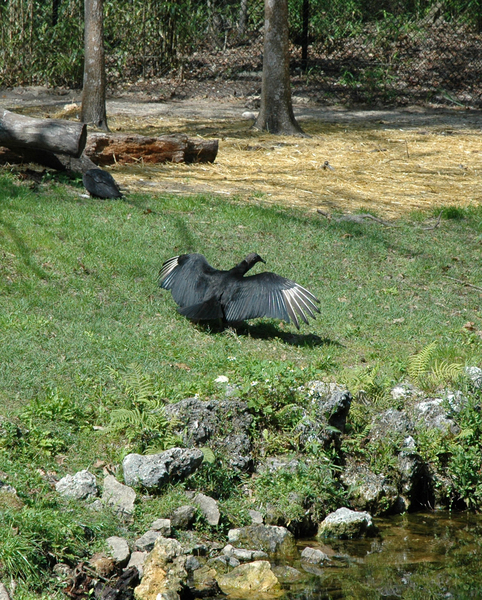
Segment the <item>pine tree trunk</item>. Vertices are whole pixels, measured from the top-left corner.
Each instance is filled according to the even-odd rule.
[[[302,130],[296,121],[293,113],[291,95],[289,64],[289,42],[288,19],[288,7],[287,0],[265,0],[265,24],[261,105],[259,114],[254,126],[262,130],[266,130],[271,133],[288,135],[303,134]]]
[[[84,44],[85,50],[81,121],[85,123],[91,123],[103,130],[108,131],[105,100],[106,92],[106,82],[103,37],[103,0],[85,0],[85,17]]]

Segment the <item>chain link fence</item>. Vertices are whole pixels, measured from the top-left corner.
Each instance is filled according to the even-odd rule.
[[[482,107],[482,0],[290,0],[290,25],[293,44],[294,81],[309,88],[316,99],[353,103],[380,104],[439,104],[466,107]],[[264,22],[264,0],[104,0],[106,57],[109,82],[113,84],[164,77],[181,64],[205,64],[202,77],[232,79],[244,71],[260,72],[262,64],[262,29]],[[83,4],[81,0],[0,0],[0,87],[35,84],[80,86],[82,82],[83,56]],[[302,60],[301,39],[308,50],[308,60]]]
[[[331,94],[353,102],[411,104],[417,103],[471,107],[482,107],[482,22],[478,19],[466,19],[462,13],[454,19],[447,15],[445,2],[439,1],[434,3],[423,18],[407,20],[387,15],[385,19],[366,24],[359,32],[333,40],[322,40],[313,44],[306,68],[308,73],[312,72],[321,86],[321,90],[327,97]]]

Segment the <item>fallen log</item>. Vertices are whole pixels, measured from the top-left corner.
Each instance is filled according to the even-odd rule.
[[[218,150],[218,140],[192,139],[185,135],[168,135],[160,137],[149,137],[132,134],[121,134],[93,133],[88,135],[85,153],[93,162],[100,166],[104,166],[118,163],[122,164],[131,163],[154,163],[173,162],[178,163],[211,162],[215,160]]]
[[[82,154],[87,140],[87,126],[82,123],[59,119],[37,119],[0,109],[0,145],[15,150],[40,150],[62,155],[67,155],[78,159]]]
[[[0,164],[15,164],[34,163],[52,169],[74,173],[82,173],[97,166],[93,161],[83,154],[79,158],[36,149],[23,149],[19,148],[14,150],[0,146]]]

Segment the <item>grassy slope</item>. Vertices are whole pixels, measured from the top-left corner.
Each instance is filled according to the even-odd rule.
[[[482,353],[480,291],[461,286],[444,274],[481,286],[482,210],[446,210],[444,215],[461,218],[442,219],[440,228],[422,230],[420,214],[396,228],[328,221],[317,215],[208,197],[167,197],[133,196],[121,201],[102,201],[81,197],[79,189],[51,183],[34,191],[5,175],[0,178],[0,414],[10,417],[56,393],[75,406],[74,416],[49,414],[37,414],[38,449],[22,455],[3,453],[0,468],[26,502],[35,502],[36,493],[49,494],[39,478],[28,474],[38,467],[54,469],[58,476],[92,466],[97,459],[118,464],[124,449],[104,432],[93,431],[92,425],[106,425],[111,408],[124,405],[124,391],[111,370],[124,371],[131,363],[138,363],[146,373],[151,373],[161,395],[171,401],[197,392],[210,393],[215,377],[226,374],[233,382],[246,383],[256,364],[263,360],[286,361],[299,366],[330,367],[330,379],[348,380],[353,369],[379,366],[385,382],[402,379],[409,355],[438,339],[440,357],[480,365]],[[229,268],[252,250],[267,260],[267,268],[293,279],[312,290],[321,300],[321,316],[298,333],[292,325],[255,321],[241,332],[210,332],[193,325],[177,314],[171,296],[156,287],[156,276],[162,261],[175,254],[193,251],[201,252],[217,268]],[[49,511],[59,509],[52,495]],[[474,332],[462,326],[473,321]]]

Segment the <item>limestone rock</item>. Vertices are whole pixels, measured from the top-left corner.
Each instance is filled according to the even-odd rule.
[[[343,507],[334,512],[329,514],[319,526],[317,537],[321,538],[332,537],[342,539],[350,539],[362,537],[370,537],[376,535],[378,531],[377,527],[373,523],[371,515],[367,512],[359,512]]]
[[[209,525],[214,526],[218,526],[220,519],[220,513],[217,501],[212,498],[201,493],[197,493],[193,499],[193,503],[197,506],[205,518]]]
[[[467,377],[471,380],[474,387],[479,389],[482,388],[482,369],[478,367],[474,366],[466,366],[465,369],[465,373]]]
[[[121,567],[125,567],[129,561],[130,556],[130,552],[129,547],[127,542],[124,538],[117,536],[112,536],[106,539],[106,543],[108,548],[108,552],[111,557],[114,561],[116,565]]]
[[[413,419],[416,424],[421,424],[423,428],[432,429],[437,429],[445,433],[449,433],[455,435],[459,433],[460,429],[458,426],[448,414],[444,406],[444,400],[440,398],[427,400],[415,404],[413,408]]]
[[[374,515],[378,515],[391,512],[398,512],[399,502],[399,495],[396,487],[390,483],[388,479],[383,475],[374,473],[365,465],[349,461],[342,477],[343,484],[348,488],[348,495],[350,502],[350,506],[356,510],[367,511]]]
[[[161,518],[153,522],[151,526],[151,530],[155,531],[159,531],[164,537],[171,537],[171,523],[170,519],[165,519]]]
[[[187,585],[188,574],[185,568],[186,557],[183,554],[183,549],[180,543],[176,540],[159,536],[156,541],[153,549],[148,556],[144,565],[144,574],[140,585],[136,587],[134,591],[135,597],[139,600],[178,600],[180,591]]]
[[[252,524],[263,524],[263,515],[258,511],[250,509],[249,511],[248,509],[248,513],[251,519]]]
[[[0,600],[11,600],[10,597],[10,596],[6,587],[3,583],[0,583]]]
[[[131,555],[126,569],[129,569],[133,567],[136,567],[139,573],[140,578],[142,578],[144,573],[144,565],[148,556],[148,552],[144,552],[134,551]]]
[[[241,562],[247,562],[251,561],[267,559],[269,555],[265,552],[260,550],[251,550],[240,548],[236,548],[230,544],[227,544],[223,549],[223,553],[225,556],[237,558],[236,559]]]
[[[135,491],[131,488],[118,482],[114,476],[109,475],[104,478],[104,488],[102,498],[105,503],[113,508],[115,512],[116,512],[122,516],[129,517],[134,513],[134,504],[136,497]]]
[[[272,569],[278,580],[283,583],[293,583],[304,577],[302,573],[298,570],[288,565],[277,565],[272,567]]]
[[[293,432],[299,436],[300,442],[306,446],[315,443],[326,447],[332,444],[339,446],[341,433],[344,432],[346,420],[351,404],[352,398],[349,391],[336,385],[318,381],[313,381],[297,390],[306,395],[302,403],[303,416]]]
[[[189,587],[194,598],[217,597],[221,595],[222,593],[216,580],[217,574],[216,570],[207,565],[205,565],[193,571],[188,583]]]
[[[184,505],[174,510],[172,514],[170,519],[172,527],[176,529],[189,529],[194,521],[196,513],[196,508],[190,505]]]
[[[137,550],[142,552],[145,551],[150,552],[154,547],[154,545],[157,538],[162,535],[160,531],[149,530],[136,540],[135,545]]]
[[[203,454],[201,450],[180,448],[172,448],[159,454],[149,455],[130,454],[125,457],[123,463],[123,468],[124,478],[127,485],[141,485],[148,489],[158,489],[170,481],[177,479],[181,479],[190,475],[200,466],[203,460]]]
[[[256,561],[236,567],[228,574],[218,576],[217,580],[220,588],[225,594],[237,596],[241,593],[246,597],[252,597],[259,593],[269,593],[273,595],[282,594],[278,579],[273,572],[268,561]]]
[[[267,525],[252,525],[243,528],[233,529],[228,532],[228,540],[234,547],[241,548],[250,548],[266,552],[270,555],[281,557],[286,557],[296,555],[297,551],[294,536],[286,528],[277,526]]]
[[[401,411],[394,409],[388,409],[376,417],[371,424],[370,435],[370,439],[373,441],[388,439],[392,442],[401,441],[414,433],[414,427],[412,422],[405,411]]]
[[[327,554],[318,549],[313,548],[309,547],[305,547],[301,554],[301,560],[314,564],[322,564],[331,561]]]
[[[176,419],[180,424],[178,433],[183,436],[183,443],[188,447],[204,446],[208,445],[214,452],[225,456],[231,467],[237,470],[252,470],[254,463],[252,453],[250,430],[253,417],[250,415],[246,402],[234,399],[213,400],[205,401],[194,398],[187,398],[177,403],[168,405],[165,413],[170,417]],[[229,427],[226,427],[226,415],[229,415]]]
[[[76,473],[74,476],[68,475],[57,482],[56,489],[59,494],[65,497],[77,500],[84,500],[93,498],[98,495],[98,490],[95,476],[87,470],[83,470]]]

